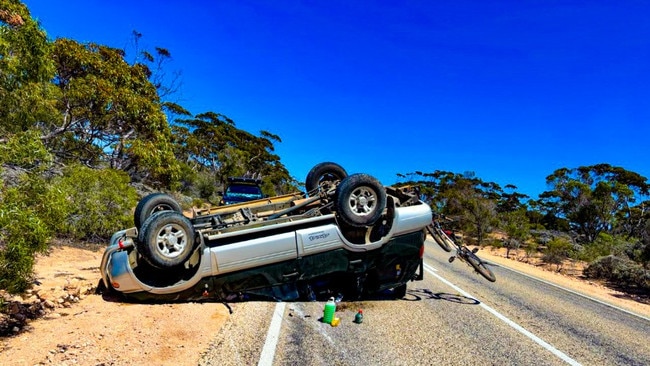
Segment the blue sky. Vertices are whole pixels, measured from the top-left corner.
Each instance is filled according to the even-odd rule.
[[[142,33],[141,48],[165,47],[173,54],[167,70],[182,72],[182,90],[172,98],[195,114],[211,111],[228,115],[240,128],[256,134],[265,129],[282,137],[275,151],[295,178],[302,181],[312,166],[323,161],[335,161],[350,173],[367,172],[388,185],[398,182],[397,173],[443,170],[461,173],[469,170],[485,181],[516,185],[522,193],[535,197],[546,189],[545,178],[558,168],[607,163],[650,177],[648,145],[650,108],[650,3],[645,1],[356,1],[169,1],[30,0],[25,2],[51,38],[66,37],[82,42],[94,42],[132,51],[132,30]]]

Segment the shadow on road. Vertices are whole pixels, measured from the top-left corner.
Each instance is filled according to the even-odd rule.
[[[407,291],[407,295],[401,300],[407,301],[411,301],[434,300],[443,300],[455,303],[467,305],[477,305],[481,303],[478,300],[458,294],[440,293],[434,293],[428,289],[413,289]]]

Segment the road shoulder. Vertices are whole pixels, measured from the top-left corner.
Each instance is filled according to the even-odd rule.
[[[477,253],[483,259],[490,263],[524,273],[528,275],[557,285],[571,290],[586,296],[591,297],[604,302],[640,315],[650,319],[650,305],[639,302],[629,295],[607,287],[599,283],[582,278],[577,275],[568,275],[549,270],[541,266],[527,263],[518,260],[512,254],[510,258],[506,258],[502,251],[498,251],[489,249],[484,249]]]

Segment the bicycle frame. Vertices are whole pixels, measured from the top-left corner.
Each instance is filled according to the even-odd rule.
[[[457,258],[474,268],[474,270],[488,280],[492,282],[496,281],[496,278],[493,273],[479,257],[475,254],[478,250],[478,248],[470,249],[459,241],[453,230],[448,230],[449,234],[448,235],[447,230],[443,229],[438,218],[434,215],[430,228],[428,228],[429,232],[433,238],[445,251],[449,252],[453,249],[455,249],[455,255],[452,255],[449,259],[449,263],[451,263]]]

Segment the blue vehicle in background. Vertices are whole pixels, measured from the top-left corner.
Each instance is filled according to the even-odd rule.
[[[228,184],[226,190],[223,192],[221,204],[226,205],[234,204],[256,200],[264,198],[265,196],[262,191],[261,186],[262,181],[258,178],[236,177],[228,177]]]

